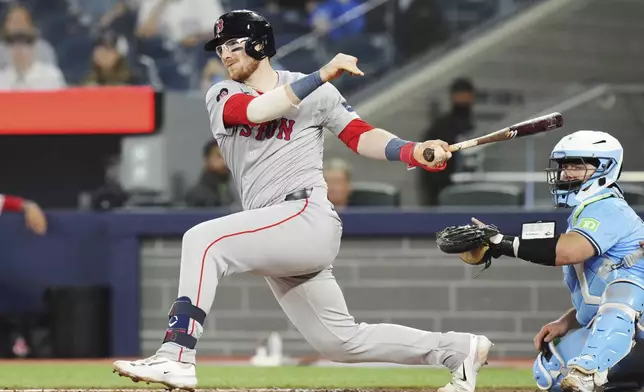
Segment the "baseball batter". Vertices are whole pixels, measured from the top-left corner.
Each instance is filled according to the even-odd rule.
[[[388,362],[392,363],[442,365],[452,370],[452,379],[442,391],[474,391],[478,370],[486,362],[491,343],[486,337],[465,333],[447,333],[429,332],[398,325],[357,323],[348,311],[343,295],[332,273],[332,265],[340,247],[342,223],[327,197],[323,174],[323,129],[327,128],[355,152],[368,158],[394,161],[431,171],[443,170],[451,155],[443,141],[408,142],[364,122],[329,81],[346,73],[362,75],[354,57],[340,54],[320,70],[309,75],[272,69],[270,59],[276,52],[271,24],[255,12],[240,9],[221,16],[215,25],[213,39],[205,45],[205,50],[217,52],[230,75],[230,80],[216,84],[206,94],[206,104],[212,130],[237,185],[244,211],[202,223],[192,228],[183,235],[180,277],[178,297],[170,308],[168,329],[160,349],[152,357],[134,362],[115,361],[114,370],[133,379],[158,382],[172,388],[194,389],[197,384],[195,365],[196,346],[203,330],[202,326],[215,298],[218,282],[227,276],[247,272],[264,276],[281,307],[294,325],[312,346],[329,359],[340,362]],[[431,163],[424,160],[422,152],[429,147],[435,150],[435,159]]]

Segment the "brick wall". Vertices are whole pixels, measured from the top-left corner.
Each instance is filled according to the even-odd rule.
[[[496,260],[494,266],[475,279],[473,277],[480,267],[469,267],[455,257],[443,255],[432,240],[394,239],[362,240],[349,238],[344,240],[341,252],[335,264],[335,275],[345,294],[350,311],[357,321],[398,323],[422,329],[445,332],[451,330],[484,333],[495,342],[495,358],[510,357],[534,357],[532,338],[543,324],[560,316],[570,305],[569,295],[562,282],[560,269],[536,266],[517,259]],[[204,336],[199,343],[200,355],[253,355],[255,345],[271,331],[278,331],[283,335],[285,352],[292,356],[316,354],[283,314],[263,278],[246,274],[223,279],[219,286],[214,305],[206,322]],[[176,297],[180,258],[180,241],[173,239],[152,239],[144,242],[142,248],[142,351],[147,355],[157,349],[167,323],[168,307]]]

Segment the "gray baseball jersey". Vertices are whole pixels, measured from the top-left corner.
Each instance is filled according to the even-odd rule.
[[[206,105],[209,113],[211,130],[219,144],[225,161],[234,178],[244,209],[254,209],[264,207],[284,200],[285,195],[301,189],[321,186],[326,187],[322,173],[323,159],[323,127],[338,135],[350,121],[359,117],[346,102],[344,98],[332,84],[326,83],[303,100],[297,108],[293,108],[282,118],[253,127],[246,125],[226,127],[223,122],[223,110],[225,104],[232,94],[241,93],[258,96],[257,92],[244,84],[227,80],[215,84],[206,94]],[[304,74],[278,70],[278,86],[289,84],[305,76]]]

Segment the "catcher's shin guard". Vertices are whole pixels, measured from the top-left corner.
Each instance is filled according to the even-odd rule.
[[[578,354],[586,339],[590,331],[585,328],[575,330],[571,331],[560,339],[558,343],[550,342],[542,352],[537,357],[533,364],[533,376],[539,389],[551,391],[560,392],[559,383],[566,373],[566,362],[571,358]]]
[[[588,374],[597,374],[596,380],[606,381],[606,373],[629,353],[635,343],[634,339],[636,331],[636,319],[644,308],[644,288],[633,282],[625,280],[620,280],[609,283],[602,297],[602,301],[588,338],[579,355],[568,362],[568,367],[574,367]]]

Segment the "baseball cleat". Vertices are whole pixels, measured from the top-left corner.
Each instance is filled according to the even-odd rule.
[[[480,369],[483,365],[487,364],[487,360],[488,354],[493,344],[487,337],[480,335],[471,335],[471,341],[470,352],[461,365],[456,370],[452,372],[452,380],[444,387],[438,389],[438,392],[472,392],[475,390],[477,377]]]
[[[135,361],[115,361],[113,365],[114,371],[121,376],[129,378],[136,383],[140,381],[163,384],[170,389],[182,389],[193,392],[197,385],[196,369],[194,364],[184,363],[171,360],[157,355],[154,355],[148,358]]]
[[[593,375],[589,374],[583,372],[578,369],[572,368],[568,374],[568,375],[563,378],[560,383],[560,387],[563,392],[594,392],[596,387]]]

